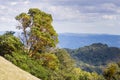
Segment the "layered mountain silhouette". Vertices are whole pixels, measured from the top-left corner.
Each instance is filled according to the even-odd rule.
[[[63,34],[59,34],[59,47],[64,48],[69,48],[73,49],[86,46],[94,43],[100,43],[107,44],[109,46],[116,47],[120,47],[120,35],[114,35],[100,34],[82,34],[68,33],[61,33]]]

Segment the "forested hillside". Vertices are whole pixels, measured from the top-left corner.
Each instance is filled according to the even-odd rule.
[[[115,62],[119,62],[120,60],[120,49],[116,47],[110,47],[106,44],[99,43],[95,43],[89,46],[82,47],[77,49],[66,49],[71,56],[72,57],[77,61],[77,66],[79,66],[83,69],[89,71],[94,71],[101,72],[103,67],[104,65],[105,67],[108,63]]]

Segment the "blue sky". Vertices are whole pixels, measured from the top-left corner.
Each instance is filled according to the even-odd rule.
[[[53,23],[52,23],[57,33],[62,33],[66,32],[73,33],[88,33],[107,34],[115,34],[120,35],[120,0],[0,0],[0,31],[14,30],[15,31],[18,24],[16,20],[13,18],[17,15],[22,12],[27,12],[29,8],[38,8],[48,13],[52,14],[53,18]]]

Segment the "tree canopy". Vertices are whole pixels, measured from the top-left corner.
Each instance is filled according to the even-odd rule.
[[[58,42],[58,36],[52,25],[52,22],[53,20],[51,15],[46,13],[42,11],[37,8],[33,8],[29,9],[28,13],[22,13],[16,16],[15,19],[19,21],[21,25],[17,26],[19,28],[17,29],[22,29],[24,34],[25,41],[24,46],[27,48],[30,55],[30,56],[34,55],[37,51],[41,51],[43,52],[55,47]]]
[[[106,68],[104,69],[103,76],[104,76],[106,80],[120,80],[120,69],[119,62],[117,63],[112,63],[108,64]]]

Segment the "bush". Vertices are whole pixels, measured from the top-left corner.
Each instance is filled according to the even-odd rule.
[[[3,56],[6,54],[12,54],[12,52],[17,51],[17,50],[22,48],[22,44],[18,38],[10,34],[5,34],[1,36],[0,37],[0,55]]]
[[[49,73],[47,69],[44,69],[46,68],[42,66],[39,61],[35,60],[34,58],[30,58],[27,54],[21,51],[16,51],[18,52],[13,52],[13,54],[12,55],[6,54],[5,57],[7,59],[13,63],[17,66],[26,71],[39,78],[44,80],[48,80]]]

